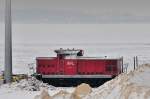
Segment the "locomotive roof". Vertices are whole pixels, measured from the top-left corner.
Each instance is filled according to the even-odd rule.
[[[73,49],[75,48],[71,49],[63,49],[61,48],[54,51],[58,54],[69,54],[69,55],[73,54],[77,54],[80,50],[81,49]]]
[[[122,59],[120,57],[116,58],[112,58],[98,57],[70,57],[72,58],[67,57],[67,58],[64,59],[83,59],[87,60],[85,59],[90,60],[117,60]],[[58,57],[56,57],[37,57],[37,59],[54,59]]]

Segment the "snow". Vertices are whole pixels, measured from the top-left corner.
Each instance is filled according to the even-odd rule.
[[[4,85],[0,86],[0,99],[34,99],[34,96],[38,93],[40,92],[38,91],[31,91],[23,90],[19,90],[19,88],[16,88],[15,84],[11,84],[11,86],[9,83],[8,85]]]
[[[85,54],[84,56],[89,57],[87,56],[94,57],[101,57],[105,56],[112,57],[119,57],[123,56],[124,58],[124,64],[128,64],[128,74],[124,73],[112,80],[97,88],[93,88],[91,93],[85,97],[83,98],[86,99],[139,99],[150,99],[150,69],[149,65],[145,65],[139,66],[134,72],[133,69],[133,57],[138,55],[139,65],[147,63],[150,63],[150,45],[148,44],[105,44],[101,43],[103,44],[79,44],[74,45],[72,44],[64,45],[58,44],[60,45],[54,44],[36,45],[32,44],[24,45],[14,45],[13,50],[13,73],[22,74],[31,74],[29,68],[33,66],[35,66],[35,58],[38,56],[55,56],[54,50],[60,48],[80,48],[84,50]],[[50,96],[53,96],[57,94],[61,91],[68,92],[69,94],[67,97],[74,92],[75,88],[69,87],[56,87],[50,86],[34,79],[27,79],[29,80],[24,79],[18,83],[18,82],[11,84],[4,85],[0,85],[0,99],[34,99],[35,95],[40,95],[43,89],[47,89]],[[0,74],[2,74],[4,69],[4,55],[3,57],[4,50],[4,46],[0,46]],[[60,99],[64,99],[61,96]]]
[[[7,88],[4,93],[1,89],[0,94],[0,99],[34,99],[34,96],[39,92],[35,92],[23,91],[17,91],[9,92],[7,91],[6,93]]]
[[[14,90],[11,88],[6,88],[8,87],[4,88],[0,88],[0,99],[34,99],[35,96],[38,95],[42,92],[42,88],[40,91],[34,91],[20,90]],[[49,95],[53,96],[54,95],[63,90],[67,92],[71,92],[69,93],[73,92],[74,88],[57,88],[53,90],[48,90]]]
[[[57,88],[53,86],[47,84],[37,80],[36,79],[31,77],[32,78],[26,79],[24,79],[18,82],[16,82],[9,84],[0,85],[0,99],[21,99],[19,98],[24,99],[34,99],[34,97],[42,92],[42,90],[47,89],[45,90],[49,90],[48,91],[51,96],[61,91],[62,90],[69,92],[73,92],[73,89],[75,89],[71,87],[69,88],[57,87]]]
[[[87,91],[91,93],[83,97],[81,98],[83,99],[150,99],[150,65],[148,64],[144,64],[146,65],[139,66],[136,70],[121,74],[117,77],[107,82],[103,85],[97,88],[93,88],[92,91],[93,92]],[[69,87],[54,87],[50,85],[45,84],[33,78],[29,78],[28,80],[24,80],[10,84],[5,84],[0,86],[0,99],[34,99],[36,95],[37,96],[40,96],[43,90],[48,90],[48,92],[49,96],[53,99],[81,99],[80,95],[76,94],[75,93],[77,89],[75,88]],[[86,90],[85,86],[82,88]],[[80,92],[80,89],[81,88],[77,87],[79,90]]]
[[[150,63],[150,45],[145,43],[137,43],[133,44],[123,43],[105,43],[81,44],[50,44],[46,43],[42,44],[34,44],[30,43],[32,44],[13,44],[13,73],[18,74],[28,74],[30,73],[29,69],[31,66],[35,66],[36,61],[35,60],[36,57],[40,57],[44,56],[45,57],[49,57],[56,56],[56,52],[55,54],[54,51],[55,49],[64,48],[72,48],[83,49],[84,51],[84,56],[87,57],[104,57],[106,56],[116,58],[124,56],[124,64],[128,64],[128,71],[133,70],[133,58],[134,56],[138,56],[140,66],[141,64]],[[4,45],[0,45],[0,72],[4,70]]]
[[[110,81],[105,83],[105,84],[94,90],[91,94],[84,98],[85,99],[116,99],[150,99],[150,65],[146,64],[146,65],[141,66],[134,71],[129,72],[131,73],[125,74],[125,73],[120,75],[114,79]]]

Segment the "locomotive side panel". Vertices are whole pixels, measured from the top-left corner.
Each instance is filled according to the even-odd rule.
[[[96,61],[96,63],[95,70],[96,74],[105,74],[105,69],[106,61],[104,60],[98,60],[100,61]]]
[[[89,59],[67,59],[59,60],[56,58],[42,58],[44,59],[40,58],[42,59],[37,59],[37,72],[38,74],[47,75],[57,75],[55,74],[62,75],[93,75],[103,74],[106,75],[115,75],[113,76],[120,74],[121,72],[121,61],[117,59],[115,60],[105,60],[99,59],[95,60]]]
[[[57,74],[57,59],[55,58],[45,58],[41,59],[43,58],[38,59],[37,57],[36,61],[37,59],[37,73],[44,75],[53,74]]]
[[[67,75],[76,75],[77,73],[77,60],[75,59],[66,59],[64,63],[64,74]]]
[[[105,67],[106,74],[115,76],[119,73],[117,72],[121,70],[118,70],[121,68],[117,68],[121,66],[119,63],[118,65],[118,61],[120,60],[115,59],[117,60],[107,60],[106,63],[106,69]],[[119,64],[120,66],[118,66]]]
[[[103,59],[95,59],[97,60],[89,59],[79,59],[78,62],[78,66],[77,68],[78,74],[89,75],[97,74],[97,75],[99,74],[110,75],[114,76],[119,74],[121,69],[120,66],[121,68],[120,60],[118,59],[109,59],[111,60],[105,59],[107,60]]]
[[[91,75],[92,74],[104,74],[105,63],[106,62],[102,60],[98,60],[84,59],[80,59],[82,60],[78,60],[78,73],[81,74]]]

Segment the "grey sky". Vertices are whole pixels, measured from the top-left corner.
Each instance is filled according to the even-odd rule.
[[[48,44],[46,43],[53,44],[64,44],[89,43],[150,43],[150,38],[149,40],[150,34],[150,24],[14,24],[13,27],[13,43],[35,43],[40,44],[38,43],[44,44]],[[1,37],[4,37],[4,25],[2,26],[0,25],[1,34],[0,41],[3,42],[4,40],[5,39]]]
[[[91,43],[112,42],[150,42],[150,13],[149,8],[150,10],[150,0],[12,0],[12,6],[13,28],[13,42],[16,43],[74,43]],[[0,43],[3,43],[4,39],[4,0],[0,0]],[[115,24],[119,22],[121,24]]]
[[[13,20],[14,23],[51,23],[49,24],[57,23],[55,24],[70,23],[72,24],[77,23],[84,23],[82,24],[89,23],[87,24],[96,23],[150,23],[150,10],[149,12],[150,6],[150,1],[148,0],[12,0],[12,4]],[[1,10],[0,17],[0,21],[4,20],[4,1],[6,0],[0,0],[0,12]]]

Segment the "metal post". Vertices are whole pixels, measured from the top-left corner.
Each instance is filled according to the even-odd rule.
[[[12,80],[12,38],[11,34],[12,30],[11,15],[11,0],[5,0],[5,67],[4,78],[6,83],[10,83]]]
[[[123,63],[124,65],[123,60],[123,56],[121,57],[122,65],[121,63],[122,67],[121,66],[122,70],[122,74],[124,72],[124,68]]]
[[[138,57],[136,55],[136,67],[138,67]]]
[[[134,71],[135,69],[136,65],[135,67],[136,62],[135,59],[136,61],[135,57],[135,55],[133,59],[134,59]]]

